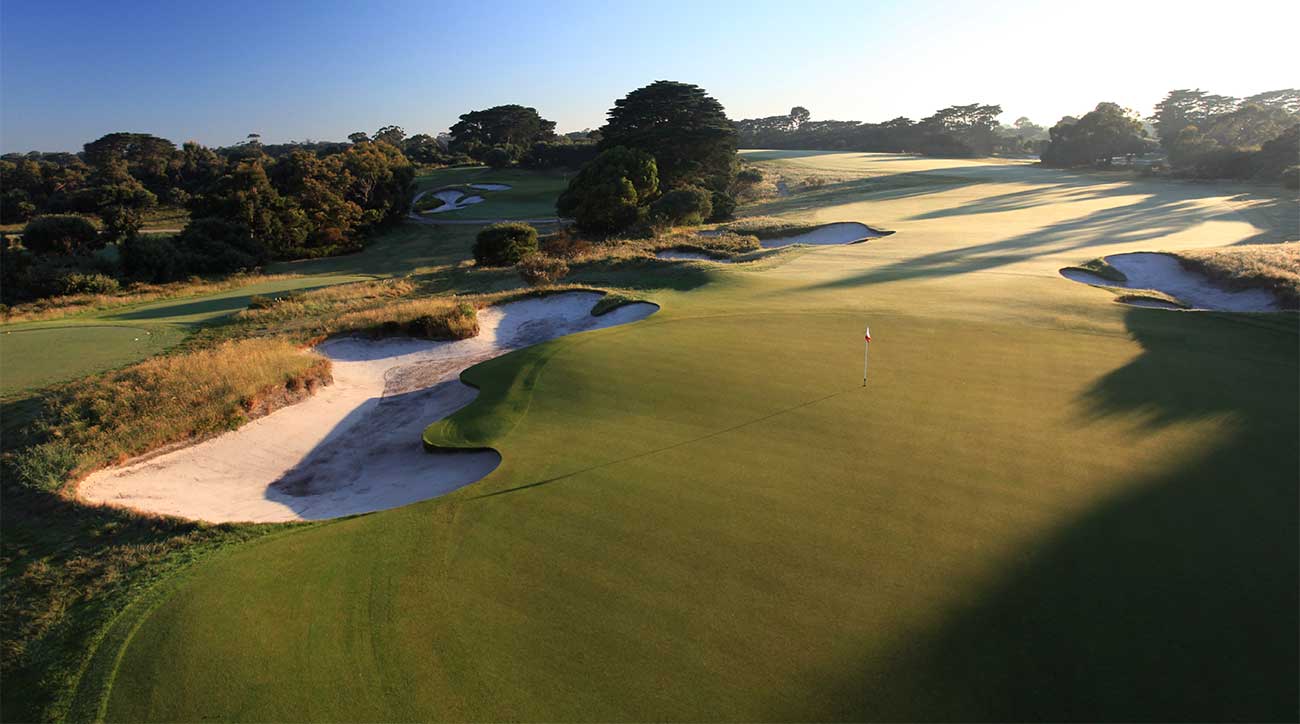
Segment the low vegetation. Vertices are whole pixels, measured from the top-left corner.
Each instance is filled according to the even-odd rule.
[[[478,232],[473,250],[474,258],[477,264],[484,266],[508,266],[516,264],[527,255],[538,251],[538,234],[536,228],[529,224],[516,222],[506,222],[488,225]]]
[[[1127,276],[1110,264],[1103,258],[1097,258],[1075,266],[1066,268],[1087,272],[1112,282],[1123,282],[1127,281]]]
[[[1239,289],[1263,288],[1272,291],[1284,309],[1300,309],[1300,243],[1250,245],[1180,252],[1174,253],[1184,267],[1200,272],[1230,288]]]
[[[67,385],[46,398],[32,423],[21,431],[8,431],[3,462],[6,475],[23,486],[43,490],[54,490],[94,470],[173,443],[189,441],[228,430],[311,391],[330,380],[330,363],[322,357],[305,353],[297,346],[279,339],[252,339],[220,343],[210,348],[163,356]]]

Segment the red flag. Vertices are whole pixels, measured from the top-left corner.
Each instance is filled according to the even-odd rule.
[[[870,330],[868,326],[866,329],[865,337],[865,341],[869,343],[871,340]]]

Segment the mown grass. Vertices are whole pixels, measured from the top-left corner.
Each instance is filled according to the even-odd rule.
[[[1173,253],[1184,267],[1200,273],[1232,289],[1267,289],[1275,295],[1283,309],[1300,310],[1300,242],[1248,245],[1201,250],[1182,251]]]
[[[1090,273],[1108,281],[1119,282],[1123,282],[1127,281],[1127,277],[1119,270],[1114,267],[1102,258],[1096,258],[1075,266],[1066,267],[1066,269],[1072,269]]]

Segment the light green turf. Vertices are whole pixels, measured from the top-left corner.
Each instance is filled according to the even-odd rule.
[[[1123,307],[1106,291],[1060,279],[1056,269],[1120,251],[1213,246],[1285,234],[1224,202],[1237,188],[1097,179],[1019,166],[833,153],[768,160],[871,177],[932,173],[963,178],[960,184],[883,185],[787,212],[818,221],[858,220],[899,231],[870,243],[794,254],[761,270],[713,265],[703,287],[654,295],[664,310],[642,322],[558,340],[482,364],[465,375],[483,391],[473,405],[427,433],[438,444],[493,445],[505,460],[488,478],[442,499],[327,524],[241,547],[191,569],[128,638],[119,661],[92,670],[86,682],[112,681],[104,706],[109,720],[844,720],[1291,719],[1297,714],[1298,377],[1296,316],[1167,312]],[[874,336],[870,384],[861,387],[861,329],[869,322]]]
[[[358,281],[369,277],[358,276],[319,275],[257,283],[213,294],[156,301],[82,314],[47,322],[33,322],[0,326],[0,398],[135,362],[167,349],[180,341],[195,328],[247,307],[252,296]]]
[[[416,178],[416,191],[431,190],[449,186],[462,186],[473,183],[483,184],[494,183],[509,184],[511,189],[499,191],[473,191],[485,198],[484,202],[467,206],[459,210],[427,215],[431,219],[444,220],[467,219],[518,219],[555,217],[555,201],[567,185],[569,174],[559,171],[539,171],[524,169],[510,169],[494,170],[485,166],[441,169]]]

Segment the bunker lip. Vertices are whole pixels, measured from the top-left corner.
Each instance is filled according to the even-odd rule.
[[[733,263],[733,260],[728,258],[716,258],[708,254],[693,250],[673,249],[666,249],[655,252],[655,257],[662,260],[679,261],[702,261],[726,264]]]
[[[844,245],[862,243],[872,239],[890,235],[895,232],[877,229],[861,222],[832,222],[802,233],[785,236],[759,238],[760,245],[764,248],[777,248],[796,244],[815,245]],[[724,232],[716,230],[698,232],[702,236],[715,236]]]
[[[82,501],[212,522],[277,522],[327,519],[398,507],[441,495],[481,479],[501,464],[501,454],[483,447],[439,455],[425,452],[422,433],[427,426],[465,407],[478,392],[458,379],[464,369],[513,350],[570,334],[643,320],[659,308],[644,301],[622,305],[597,318],[590,313],[601,293],[567,292],[506,303],[479,311],[480,335],[464,340],[436,342],[406,338],[373,340],[350,337],[329,339],[315,349],[332,360],[334,383],[304,401],[276,411],[234,430],[191,446],[94,473],[81,482],[77,492]]]
[[[470,188],[485,191],[501,191],[508,190],[512,188],[511,184],[497,183],[472,183],[466,185]]]
[[[1131,252],[1104,257],[1105,261],[1126,277],[1126,281],[1114,281],[1084,270],[1069,267],[1058,270],[1062,277],[1076,282],[1105,287],[1157,291],[1179,300],[1187,309],[1238,312],[1276,312],[1282,310],[1272,292],[1258,289],[1237,291],[1220,287],[1202,274],[1185,269],[1176,257],[1169,254],[1152,252]],[[1119,302],[1141,306],[1178,309],[1177,305],[1165,304],[1147,299],[1139,304],[1141,297],[1120,295]]]

